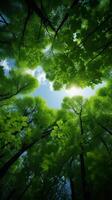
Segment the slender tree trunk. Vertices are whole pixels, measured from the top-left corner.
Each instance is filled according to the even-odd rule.
[[[8,160],[0,170],[0,178],[3,178],[4,177],[6,173],[9,169],[16,161],[23,153],[29,149],[35,144],[40,141],[40,140],[41,139],[49,135],[51,131],[51,128],[50,130],[46,130],[45,133],[44,131],[41,137],[40,139],[39,139],[37,139],[31,143],[21,148],[12,158]]]
[[[26,186],[22,192],[16,199],[16,200],[20,200],[24,198],[23,197],[28,190],[32,183],[32,181],[29,181],[31,182],[27,185]]]
[[[3,178],[6,173],[12,165],[14,162],[15,164],[15,161],[28,149],[21,148],[23,149],[21,149],[9,160],[8,160],[0,170],[0,178]]]
[[[80,165],[81,175],[82,189],[83,200],[90,200],[90,195],[89,194],[87,182],[86,177],[86,170],[84,156],[84,149],[82,141],[81,140],[80,149],[81,147],[80,160]],[[81,137],[83,137],[84,132],[83,128],[82,115],[82,108],[81,111],[79,115],[80,131]]]
[[[8,196],[6,200],[11,200],[13,196],[13,195],[15,192],[15,188],[12,190],[11,191]]]
[[[20,191],[18,191],[22,193],[18,194],[16,188],[13,189],[8,196],[6,200],[14,200],[12,199],[16,200],[14,199],[19,200],[21,200],[29,188],[32,183],[32,179],[29,183],[30,184],[27,184],[24,188],[22,192]]]
[[[81,175],[82,189],[83,200],[89,200],[88,192],[87,191],[87,187],[86,174],[85,165],[84,156],[82,152],[80,155],[80,165]]]
[[[75,179],[74,181],[71,177],[70,179],[70,183],[71,193],[71,198],[72,200],[76,200],[76,196],[75,187]]]

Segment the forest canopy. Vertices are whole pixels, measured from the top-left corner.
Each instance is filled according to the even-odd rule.
[[[112,99],[112,0],[22,0],[1,0],[0,3],[0,199],[3,200],[45,200],[108,200],[112,198]],[[104,82],[102,88],[99,88],[95,95],[87,99],[81,96],[66,97],[64,98],[60,109],[51,109],[40,96],[32,97],[32,91],[39,87],[38,80],[30,74],[26,73],[29,70],[37,69],[40,65],[46,73],[46,78],[53,83],[54,90],[76,86],[84,88],[88,86],[93,88],[98,84]],[[3,65],[4,60],[8,60],[10,69],[7,74],[7,70]],[[12,60],[15,66],[10,65]]]

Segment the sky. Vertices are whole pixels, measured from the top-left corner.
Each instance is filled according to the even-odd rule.
[[[76,88],[75,86],[68,90],[63,88],[63,89],[56,91],[53,90],[52,82],[51,82],[46,79],[46,75],[44,71],[41,66],[38,66],[37,68],[33,70],[28,69],[27,68],[26,73],[30,74],[35,77],[38,81],[39,83],[39,87],[32,93],[30,94],[33,96],[40,96],[44,98],[48,106],[52,108],[56,108],[57,109],[61,107],[61,103],[64,97],[67,96],[71,97],[77,95],[81,95],[86,98],[88,98],[93,95],[95,94],[96,90],[103,86],[104,84],[104,83],[96,85],[94,89],[87,87],[83,89],[79,88]],[[0,66],[1,64],[4,68],[5,75],[7,76],[10,70],[14,67],[15,63],[14,60],[10,60],[12,59],[8,60],[5,60],[0,62]]]
[[[69,89],[62,89],[57,91],[53,90],[52,82],[51,82],[46,79],[46,75],[42,67],[39,67],[33,71],[29,70],[26,72],[31,74],[34,76],[38,79],[39,83],[40,86],[33,92],[33,96],[38,96],[38,95],[42,97],[46,100],[48,106],[54,108],[59,108],[61,107],[61,103],[64,97],[67,96],[71,97],[73,96],[80,95],[86,98],[88,98],[96,93],[97,90],[104,85],[104,83],[96,85],[94,89],[90,88],[92,87],[87,87],[83,89],[75,87],[75,86]]]

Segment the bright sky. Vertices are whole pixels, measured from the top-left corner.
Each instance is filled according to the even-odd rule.
[[[35,96],[39,95],[43,97],[47,102],[48,106],[58,108],[60,108],[61,104],[62,101],[65,96],[67,96],[71,97],[76,95],[80,95],[86,97],[84,98],[89,98],[91,96],[95,94],[96,90],[103,86],[104,84],[104,83],[96,85],[96,86],[93,90],[91,87],[87,87],[83,89],[75,87],[75,86],[67,90],[68,89],[62,89],[58,91],[54,91],[52,85],[52,83],[47,80],[46,77],[45,73],[41,67],[39,67],[33,71],[29,70],[27,72],[31,74],[37,78],[40,84],[40,87],[38,89],[37,88],[33,94]]]
[[[26,72],[27,73],[31,74],[33,76],[38,79],[39,83],[40,86],[31,94],[34,96],[39,96],[43,97],[46,101],[48,106],[51,107],[56,108],[60,108],[61,104],[62,101],[65,96],[67,96],[71,97],[77,95],[81,95],[87,98],[95,94],[96,90],[104,85],[104,83],[96,85],[97,86],[93,89],[89,87],[83,88],[85,89],[77,88],[75,86],[68,90],[64,89],[62,89],[58,91],[54,91],[52,85],[52,83],[47,80],[46,77],[44,70],[39,65],[39,67],[33,70],[28,69]],[[14,62],[13,60],[5,60],[0,62],[0,65],[4,66],[5,74],[7,75],[11,68],[13,68],[15,63]]]

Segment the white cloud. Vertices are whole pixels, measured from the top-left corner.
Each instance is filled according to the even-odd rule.
[[[53,83],[46,79],[46,74],[42,67],[40,66],[36,69],[35,74],[35,76],[38,80],[41,86],[42,85],[47,85],[48,86],[50,91],[53,91]]]
[[[26,73],[31,75],[36,78],[37,78],[40,84],[44,84],[46,80],[46,76],[44,70],[43,72],[42,68],[39,67],[33,70],[31,69],[28,69],[25,71]]]
[[[54,91],[53,86],[53,82],[48,81],[48,84],[50,91]]]
[[[42,72],[37,74],[37,78],[40,84],[42,85],[46,84],[46,76],[44,71]]]

